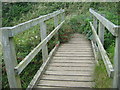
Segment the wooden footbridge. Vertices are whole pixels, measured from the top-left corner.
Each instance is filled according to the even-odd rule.
[[[59,38],[58,39],[58,44],[53,48],[49,54],[48,53],[47,44],[52,37],[59,34],[58,31],[62,26],[65,22],[64,18],[65,12],[62,8],[61,10],[33,19],[24,23],[22,23],[12,27],[3,27],[2,30],[2,40],[3,50],[4,60],[6,67],[8,79],[10,87],[11,88],[21,88],[21,84],[19,75],[21,74],[21,73],[38,53],[41,49],[42,51],[43,63],[42,65],[28,86],[28,89],[39,88],[67,88],[84,87],[93,88],[95,84],[94,79],[94,71],[95,65],[98,64],[99,57],[100,59],[101,57],[104,63],[109,77],[113,78],[113,88],[120,88],[119,83],[120,85],[120,32],[120,27],[114,24],[98,13],[91,9],[89,9],[90,12],[92,16],[93,20],[90,24],[91,28],[93,35],[92,33],[93,38],[90,40],[87,39],[85,35],[79,34],[77,33],[73,34],[71,39],[67,43],[61,44],[60,45]],[[17,63],[15,50],[13,38],[16,35],[36,25],[40,23],[41,41],[20,63]],[[104,32],[105,28],[109,31],[110,31],[112,35],[116,37],[114,65],[112,65],[104,48]],[[46,35],[46,26],[45,21],[49,19],[54,17],[55,29],[48,35]],[[61,22],[59,25],[58,22],[58,15],[61,15]]]

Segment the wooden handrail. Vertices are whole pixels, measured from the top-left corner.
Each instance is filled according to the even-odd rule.
[[[90,25],[92,29],[92,31],[95,37],[95,39],[98,45],[99,50],[103,59],[107,72],[109,76],[109,77],[113,77],[113,73],[114,71],[113,67],[111,63],[105,50],[100,40],[98,35],[97,34],[95,29],[91,22],[90,21]]]
[[[0,28],[1,30],[2,28],[2,37],[3,53],[4,59],[7,72],[8,80],[10,87],[11,88],[21,88],[21,84],[19,75],[24,69],[38,53],[42,48],[43,65],[46,61],[47,60],[49,60],[51,55],[49,55],[45,58],[44,58],[48,53],[47,47],[47,43],[58,31],[61,27],[65,21],[63,19],[64,14],[64,10],[62,9],[57,11],[56,11],[52,13],[45,15],[39,17],[28,21],[17,25],[12,27],[4,27]],[[18,34],[38,24],[39,24],[40,24],[41,36],[41,41],[27,56],[18,64],[17,62],[15,49],[13,37]],[[56,28],[48,35],[46,35],[46,26],[45,21],[51,18],[53,18],[59,15],[61,15],[62,13],[61,19],[62,19],[60,24],[54,27]],[[45,49],[43,48],[46,48],[46,51],[44,51]],[[56,23],[56,21],[53,22]]]
[[[45,15],[39,17],[25,22],[12,27],[4,27],[0,29],[4,30],[8,30],[9,32],[9,37],[12,37],[30,28],[40,23],[41,22],[45,21],[58,15],[64,12],[64,10],[62,9],[57,11],[56,11],[52,13]]]
[[[112,34],[112,35],[117,36],[117,30],[113,29],[115,28],[119,27],[118,26],[114,24],[101,15],[90,8],[89,10],[92,15],[97,18],[97,20],[103,24]]]
[[[114,24],[98,13],[91,9],[89,9],[90,12],[93,16],[93,25],[90,21],[90,25],[92,29],[94,39],[93,37],[93,41],[95,46],[99,45],[97,46],[99,47],[95,47],[98,48],[99,52],[98,50],[99,54],[98,55],[100,59],[100,53],[101,55],[103,60],[106,68],[107,70],[108,75],[113,77],[113,88],[120,88],[119,86],[120,80],[120,26]],[[114,57],[114,65],[112,65],[106,53],[106,51],[105,51],[103,46],[104,42],[104,34],[105,26],[108,30],[108,32],[109,30],[114,37],[115,35],[115,50],[114,54],[115,52]],[[98,36],[97,34],[97,21],[99,21],[99,27]]]

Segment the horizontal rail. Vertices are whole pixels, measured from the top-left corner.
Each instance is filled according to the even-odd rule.
[[[16,70],[17,74],[20,74],[24,69],[31,61],[37,54],[42,48],[53,36],[53,34],[54,36],[57,31],[58,31],[65,21],[62,21],[64,22],[60,22],[62,23],[58,25],[46,38],[32,50],[20,63],[15,67],[15,72]]]
[[[2,30],[6,29],[10,31],[9,36],[10,37],[12,37],[30,28],[38,24],[43,21],[45,21],[60,14],[61,13],[65,12],[64,11],[63,9],[56,11],[52,13],[45,15],[39,17],[28,21],[17,25],[12,27],[5,27],[1,28]]]
[[[113,77],[113,73],[114,71],[113,66],[110,61],[106,52],[98,36],[94,27],[90,21],[90,25],[92,29],[93,34],[95,37],[96,41],[98,45],[99,50],[103,59],[107,72],[109,77]]]
[[[117,36],[117,31],[118,33],[117,29],[114,28],[118,28],[118,26],[114,24],[101,15],[93,10],[91,9],[89,9],[90,13],[94,16],[107,28],[112,34],[112,35]]]
[[[47,65],[50,61],[52,57],[58,48],[58,47],[60,43],[59,41],[56,45],[51,51],[45,63],[43,64],[42,65],[39,70],[38,70],[36,74],[31,81],[26,90],[31,90],[33,87],[34,89],[34,87],[41,77],[45,70],[47,66]]]

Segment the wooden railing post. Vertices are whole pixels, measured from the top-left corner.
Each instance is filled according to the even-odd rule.
[[[101,22],[99,21],[98,34],[99,37],[102,44],[103,46],[104,44],[104,32],[105,28]],[[99,60],[103,59],[101,57],[100,51],[96,52],[99,54],[97,56]]]
[[[114,73],[113,84],[113,88],[119,88],[120,90],[120,29],[118,29],[118,36],[116,37],[115,50],[114,64]]]
[[[14,44],[13,37],[9,38],[8,36],[9,32],[8,30],[3,30],[2,33],[2,39],[3,53],[5,63],[6,69],[8,80],[10,87],[11,88],[21,88],[21,85],[20,78],[15,72],[14,68],[17,64],[16,56]]]
[[[100,21],[99,24],[98,35],[103,45],[104,45],[104,33],[105,27],[104,26]]]
[[[93,16],[93,25],[97,33],[97,21],[96,17]],[[95,37],[93,37],[93,41],[95,44],[96,45]]]
[[[41,35],[41,41],[45,39],[46,37],[47,32],[46,29],[46,23],[44,21],[40,23],[40,27]],[[48,56],[48,51],[47,44],[43,46],[42,49],[42,54],[43,62],[45,62],[47,60]]]
[[[93,16],[93,25],[97,33],[97,18]]]
[[[64,21],[65,17],[65,13],[61,13],[61,22]]]
[[[96,60],[98,61],[99,56],[98,49],[95,37],[93,34],[93,42],[95,46],[96,56]],[[97,18],[93,16],[93,25],[97,33]]]
[[[56,28],[58,25],[58,16],[55,16],[54,19],[54,27]],[[56,36],[57,42],[58,40],[58,33],[57,31]]]

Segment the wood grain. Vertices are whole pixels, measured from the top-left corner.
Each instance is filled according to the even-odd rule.
[[[85,39],[84,35],[78,34],[73,34],[73,38],[67,43],[61,45],[51,60],[43,75],[38,84],[36,87],[39,88],[45,88],[66,87],[68,88],[73,87],[92,87],[94,84],[93,79],[94,81],[93,77],[95,62],[93,54],[92,47],[90,44],[88,40],[86,39]],[[85,45],[85,43],[89,43],[87,46],[83,46]],[[80,41],[79,42],[79,37],[82,40]],[[84,44],[80,44],[83,43],[84,42]]]

